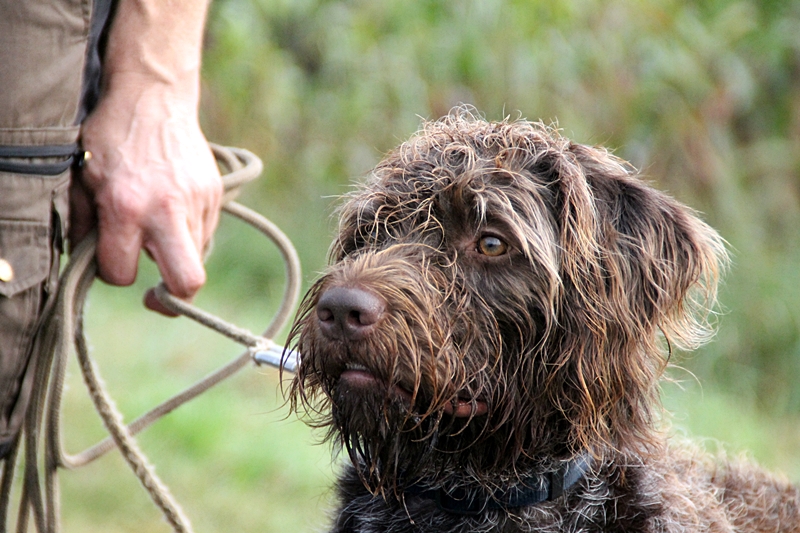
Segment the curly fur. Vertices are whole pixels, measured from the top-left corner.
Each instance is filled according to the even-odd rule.
[[[461,108],[439,121],[425,124],[421,131],[386,157],[341,208],[339,233],[332,247],[332,265],[307,294],[290,337],[304,357],[291,389],[291,404],[347,451],[352,461],[339,480],[340,507],[333,532],[469,531],[538,532],[619,531],[638,532],[731,531],[800,531],[799,490],[748,465],[722,460],[713,462],[689,446],[669,444],[661,427],[658,383],[674,346],[690,350],[712,337],[717,282],[728,260],[722,239],[690,209],[644,183],[633,167],[603,149],[572,143],[553,128],[526,121],[485,122]],[[584,452],[592,457],[591,471],[563,497],[537,505],[464,516],[438,509],[435,502],[406,491],[411,484],[489,492],[514,484],[532,474],[549,472]],[[380,304],[380,318],[356,338],[328,335],[320,325],[319,300],[334,288],[364,292]],[[363,376],[356,385],[342,376],[354,368]],[[498,254],[481,246],[499,246]]]

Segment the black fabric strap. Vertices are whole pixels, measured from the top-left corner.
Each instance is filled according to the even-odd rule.
[[[50,176],[60,175],[72,166],[75,161],[81,162],[84,154],[79,148],[77,143],[62,145],[18,145],[0,145],[0,158],[16,158],[12,161],[0,159],[0,171],[13,173]],[[45,163],[20,161],[20,159],[31,158],[55,158],[62,157],[63,161],[58,161]]]
[[[526,477],[518,484],[506,489],[500,489],[489,495],[479,487],[460,487],[447,491],[442,488],[432,489],[420,482],[406,489],[405,494],[417,495],[434,500],[439,508],[445,511],[462,515],[472,515],[479,514],[487,510],[506,510],[528,506],[557,499],[579,481],[589,469],[590,457],[586,453],[566,463],[558,471]]]
[[[78,152],[78,143],[61,145],[0,145],[0,157],[18,157],[23,158],[46,157],[66,157],[74,155]]]

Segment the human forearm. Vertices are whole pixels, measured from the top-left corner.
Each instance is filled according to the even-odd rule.
[[[104,82],[107,90],[122,90],[118,83],[158,84],[177,90],[182,97],[196,102],[199,98],[199,84],[203,30],[208,3],[204,1],[184,0],[121,0],[112,26],[104,61]]]

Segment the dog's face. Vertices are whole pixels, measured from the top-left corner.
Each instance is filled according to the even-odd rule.
[[[303,406],[317,424],[328,426],[358,465],[366,484],[375,491],[427,477],[435,480],[455,474],[484,482],[588,451],[647,445],[657,398],[656,381],[665,364],[663,344],[693,347],[710,333],[706,319],[713,303],[718,272],[726,256],[720,237],[684,206],[642,183],[628,165],[603,150],[570,143],[546,126],[521,121],[492,123],[453,115],[430,125],[379,163],[365,186],[351,194],[341,211],[340,231],[332,249],[332,266],[307,294],[291,336],[303,358],[291,392],[295,407]]]

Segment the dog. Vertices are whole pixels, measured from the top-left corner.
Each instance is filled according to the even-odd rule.
[[[723,239],[691,209],[645,183],[634,168],[605,149],[572,143],[551,126],[522,120],[487,122],[464,107],[437,121],[425,123],[420,132],[386,156],[341,207],[339,232],[331,248],[331,265],[304,297],[288,343],[303,355],[289,393],[292,408],[326,433],[350,458],[337,483],[338,510],[331,531],[339,533],[461,532],[800,532],[800,491],[789,483],[742,461],[710,456],[669,436],[657,386],[674,348],[693,349],[713,336],[717,285],[729,262]]]

